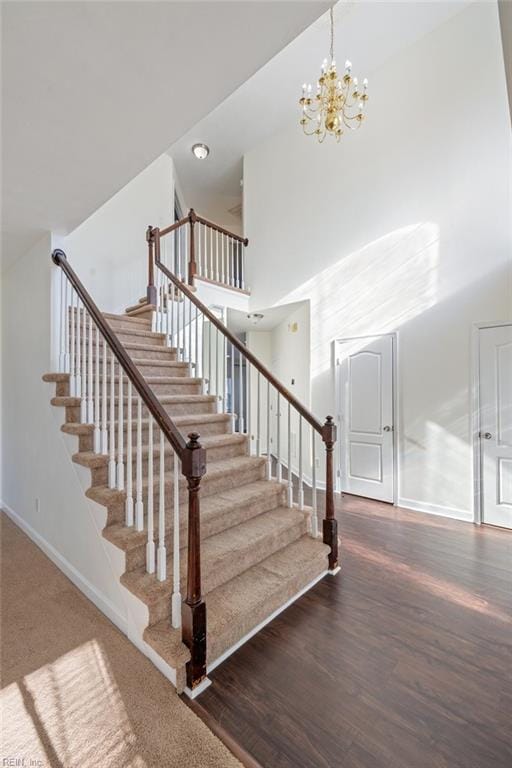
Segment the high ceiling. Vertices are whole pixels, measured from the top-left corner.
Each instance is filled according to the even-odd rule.
[[[2,80],[3,90],[2,257],[4,265],[23,253],[47,230],[67,232],[73,229],[238,87],[322,13],[329,3],[287,0],[265,2],[2,2]]]
[[[299,108],[297,103],[303,82],[312,82],[329,50],[329,13],[323,15],[213,111],[200,121],[168,150],[174,160],[186,203],[222,224],[236,228],[241,222],[227,211],[241,201],[240,181],[242,176],[242,159],[244,154],[277,131],[288,126],[298,129]],[[465,6],[470,0],[443,0],[439,2],[360,2],[338,2],[335,8],[335,54],[342,67],[346,58],[352,59],[355,75],[370,77],[370,97],[371,93],[371,73],[396,53],[446,21]],[[212,149],[206,161],[197,161],[189,150],[195,142],[205,142]]]

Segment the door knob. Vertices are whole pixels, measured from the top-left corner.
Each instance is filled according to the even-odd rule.
[[[393,428],[392,427],[387,425],[388,426],[384,426],[383,429],[384,432],[389,432],[393,430]]]
[[[490,432],[486,432],[482,433],[481,431],[480,436],[480,437],[488,440],[492,439],[492,435]]]

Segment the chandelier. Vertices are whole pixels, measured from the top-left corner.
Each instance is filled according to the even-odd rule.
[[[316,95],[312,95],[312,86],[304,84],[302,90],[302,96],[299,101],[302,108],[302,114],[300,122],[306,135],[315,135],[321,144],[324,140],[327,134],[332,134],[339,143],[345,127],[355,131],[360,127],[364,118],[364,111],[368,96],[367,92],[368,80],[364,79],[361,88],[356,77],[352,77],[352,64],[347,59],[343,77],[339,79],[334,58],[334,29],[333,8],[330,7],[330,65],[325,58],[322,65],[320,78],[317,83]]]

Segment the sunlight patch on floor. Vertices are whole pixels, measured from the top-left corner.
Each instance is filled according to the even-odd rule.
[[[343,549],[364,560],[387,570],[395,575],[412,581],[416,586],[432,595],[454,603],[463,608],[484,614],[494,619],[507,623],[512,623],[512,617],[494,606],[484,599],[446,580],[438,578],[427,572],[418,569],[396,559],[396,558],[363,545],[348,537],[343,538]]]
[[[95,640],[91,640],[3,689],[1,693],[3,758],[24,759],[23,765],[32,765],[73,768],[88,768],[94,766],[117,766],[125,768],[144,768],[147,764],[136,752],[136,738],[131,728],[122,699],[100,644]]]

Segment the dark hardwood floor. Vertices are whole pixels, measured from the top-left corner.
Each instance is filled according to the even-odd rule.
[[[512,768],[512,532],[410,512],[379,503],[347,496],[338,515],[342,538],[342,572],[336,577],[327,577],[212,673],[213,684],[197,701],[265,768]]]

